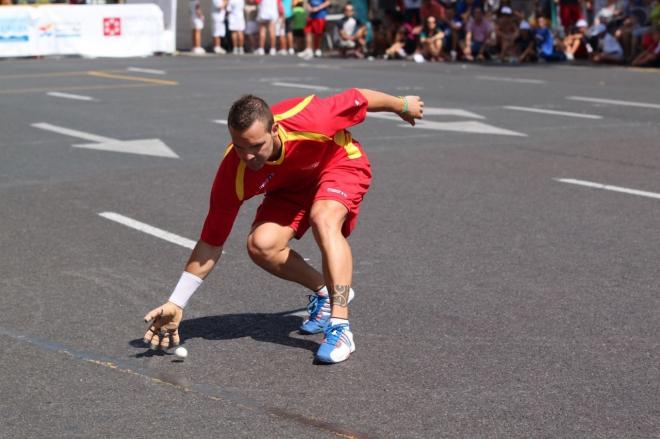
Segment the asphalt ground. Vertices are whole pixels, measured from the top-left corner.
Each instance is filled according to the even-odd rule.
[[[0,236],[1,436],[16,438],[55,437],[162,437],[641,438],[660,437],[660,301],[658,294],[660,239],[660,77],[658,71],[614,67],[442,65],[319,59],[307,62],[287,57],[176,57],[112,60],[60,59],[0,61]],[[312,362],[321,337],[297,334],[308,294],[303,288],[274,278],[251,263],[245,251],[245,237],[259,200],[252,200],[243,207],[219,265],[187,307],[181,333],[190,358],[176,363],[172,354],[149,351],[140,341],[146,329],[141,316],[167,298],[188,256],[189,249],[98,215],[107,211],[196,241],[207,209],[209,189],[228,137],[223,120],[232,101],[248,92],[272,101],[313,92],[323,96],[351,86],[422,96],[428,110],[423,124],[408,129],[395,120],[371,118],[353,131],[370,155],[375,177],[351,241],[355,259],[355,299],[350,309],[357,350],[346,363],[323,367]],[[71,146],[101,142],[93,136],[116,140],[161,139],[179,158],[96,150]],[[318,267],[321,259],[310,235],[292,245]],[[78,137],[33,126],[42,123],[77,131]],[[609,187],[590,187],[557,179],[600,183]],[[575,97],[630,102],[627,104],[570,99]],[[531,113],[529,108],[582,115]]]

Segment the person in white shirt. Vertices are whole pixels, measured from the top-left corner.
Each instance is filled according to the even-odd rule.
[[[244,10],[245,6],[244,0],[228,0],[227,4],[228,22],[228,28],[231,33],[233,52],[235,54],[244,54],[244,32],[246,27],[245,14]]]
[[[226,36],[226,28],[225,24],[226,12],[226,0],[212,0],[212,14],[213,34],[214,52],[217,54],[223,54],[227,52],[221,46],[222,39]]]

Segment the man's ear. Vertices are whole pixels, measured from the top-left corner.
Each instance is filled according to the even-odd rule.
[[[278,131],[279,125],[276,123],[274,123],[271,129],[271,134],[275,136],[278,135]]]

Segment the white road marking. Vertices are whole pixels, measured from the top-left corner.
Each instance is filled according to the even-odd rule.
[[[641,102],[626,101],[605,99],[598,98],[594,98],[575,96],[569,96],[565,99],[580,101],[608,104],[614,105],[629,106],[647,108],[660,109],[660,104],[647,103]]]
[[[152,156],[172,158],[178,158],[180,157],[159,139],[144,139],[124,141],[106,137],[45,123],[33,123],[33,127],[95,142],[90,144],[78,144],[72,145],[72,147],[125,153]]]
[[[87,96],[71,94],[58,92],[48,92],[47,95],[54,97],[66,98],[69,99],[85,101],[93,101],[94,99],[92,98]]]
[[[149,69],[134,67],[128,67],[126,70],[128,71],[144,73],[156,75],[165,75],[166,73],[167,72],[161,70]]]
[[[164,240],[181,246],[187,248],[192,249],[196,246],[196,242],[181,236],[168,232],[164,230],[113,212],[102,212],[98,214],[103,217],[139,231]]]
[[[505,106],[502,108],[513,110],[520,111],[537,113],[555,115],[572,117],[592,119],[602,119],[602,116],[589,114],[578,113],[558,111],[544,109],[524,107],[512,106]]]
[[[424,120],[417,120],[414,128],[407,124],[401,124],[398,126],[419,129],[423,129],[441,131],[445,131],[473,133],[527,137],[526,134],[492,126],[482,122],[474,121],[444,122],[440,122]],[[367,117],[372,118],[382,119],[401,122],[401,120],[397,115],[386,113],[369,113]]]
[[[213,122],[218,124],[227,125],[228,121],[226,120],[219,119],[217,120],[213,120]]]
[[[476,76],[477,79],[486,80],[496,81],[509,82],[519,83],[534,84],[544,84],[548,81],[536,79],[516,78],[503,77],[491,76]]]
[[[454,116],[471,118],[478,119],[484,119],[486,118],[475,113],[464,110],[459,109],[455,109],[432,107],[424,107],[424,116],[433,116],[437,115],[444,116]]]
[[[104,137],[92,134],[63,127],[53,125],[46,123],[35,123],[31,126],[41,129],[54,132],[65,135],[79,138],[95,142],[114,142],[117,140],[110,138]]]
[[[652,198],[656,199],[660,199],[660,193],[651,192],[632,189],[610,185],[599,183],[587,181],[572,179],[563,179],[555,178],[555,180],[560,182],[577,185],[593,188],[617,192]]]
[[[307,89],[324,91],[325,90],[330,90],[330,87],[318,85],[311,85],[294,83],[284,82],[273,82],[272,85],[277,86],[295,88]]]

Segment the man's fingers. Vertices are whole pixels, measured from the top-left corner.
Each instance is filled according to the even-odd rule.
[[[160,338],[159,333],[154,333],[152,339],[151,337],[150,345],[151,349],[155,350],[158,349],[158,348],[160,344]]]
[[[168,332],[169,333],[164,333],[162,334],[161,343],[161,348],[163,349],[167,349],[169,348],[170,340],[170,333]]]
[[[164,307],[160,306],[158,307],[153,309],[148,313],[144,316],[144,322],[148,322],[155,319],[163,313],[163,308]]]
[[[147,331],[144,336],[143,339],[145,343],[150,343],[154,335],[156,335],[158,333],[158,329],[154,328],[156,327],[152,325]]]
[[[173,346],[178,346],[180,343],[180,338],[179,334],[178,329],[174,329],[171,333],[172,342]]]

